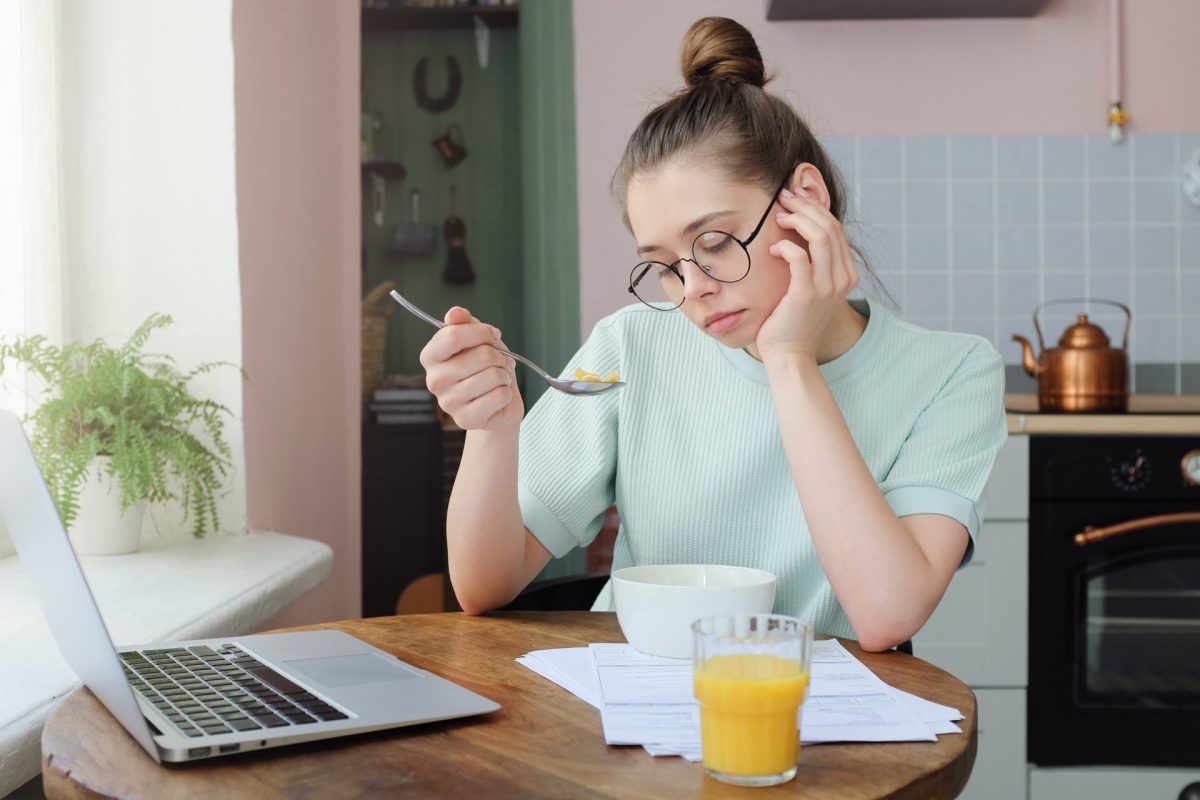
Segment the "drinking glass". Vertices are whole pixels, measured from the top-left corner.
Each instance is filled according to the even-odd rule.
[[[799,743],[799,709],[808,687],[813,633],[812,625],[792,617],[768,614],[705,617],[693,622],[695,694],[700,705],[703,762],[706,774],[722,782],[745,786],[770,786],[791,780],[796,774]]]

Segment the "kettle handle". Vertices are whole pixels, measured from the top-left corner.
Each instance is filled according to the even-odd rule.
[[[1120,302],[1108,300],[1091,298],[1063,298],[1065,299],[1047,301],[1036,307],[1033,316],[1034,327],[1037,334],[1039,346],[1039,352],[1043,352],[1045,348],[1043,337],[1039,322],[1039,314],[1043,308],[1052,305],[1064,304],[1095,303],[1107,304],[1121,309],[1125,314],[1127,319],[1122,342],[1121,350],[1128,350],[1128,338],[1131,326],[1132,316],[1130,309]]]

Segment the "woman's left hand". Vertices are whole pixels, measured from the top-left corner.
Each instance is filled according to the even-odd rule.
[[[790,270],[790,282],[786,294],[760,328],[755,343],[762,359],[772,355],[796,355],[814,358],[823,333],[859,280],[859,274],[841,223],[815,196],[805,193],[794,194],[785,188],[778,199],[786,211],[776,214],[777,225],[785,231],[794,231],[807,246],[785,237],[770,246],[769,253],[786,261]]]

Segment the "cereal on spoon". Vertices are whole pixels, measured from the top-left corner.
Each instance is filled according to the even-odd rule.
[[[586,371],[578,367],[574,372],[574,378],[581,381],[613,383],[619,381],[619,375],[617,370],[611,371],[606,375],[602,377],[597,373]]]

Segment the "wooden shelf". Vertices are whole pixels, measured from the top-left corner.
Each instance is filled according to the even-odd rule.
[[[929,18],[991,18],[1036,16],[1046,4],[1048,0],[769,0],[767,7],[767,21],[803,20],[908,19]]]
[[[363,32],[393,32],[447,30],[469,30],[474,28],[474,18],[478,15],[490,28],[515,28],[518,24],[518,5],[503,6],[463,6],[441,7],[402,6],[383,8],[363,8],[361,18],[361,28]]]
[[[394,161],[374,161],[370,162],[362,162],[360,168],[363,176],[374,174],[389,180],[402,180],[406,177],[407,173],[406,169],[399,163]]]

